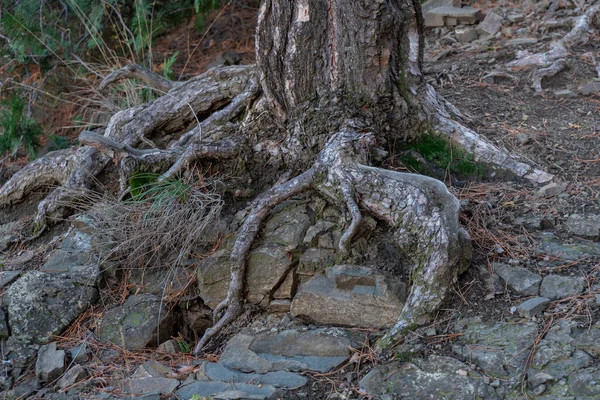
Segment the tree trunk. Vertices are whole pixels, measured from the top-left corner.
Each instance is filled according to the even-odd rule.
[[[23,198],[53,164],[66,163],[61,173],[48,177],[64,185],[42,202],[35,220],[42,226],[65,205],[64,200],[78,196],[68,189],[90,186],[86,174],[97,175],[114,155],[121,154],[121,189],[126,193],[130,174],[140,169],[157,168],[167,180],[199,158],[227,159],[245,153],[248,168],[267,163],[297,177],[278,183],[254,200],[238,233],[231,257],[231,282],[227,298],[213,310],[218,320],[199,342],[194,353],[199,353],[212,336],[241,313],[246,259],[262,223],[272,208],[294,194],[313,189],[348,211],[349,221],[337,247],[346,255],[365,211],[388,223],[398,245],[404,247],[412,262],[411,287],[408,299],[396,325],[381,342],[382,347],[390,345],[405,329],[428,320],[440,306],[461,271],[467,266],[471,247],[467,233],[458,225],[459,202],[442,183],[432,178],[375,168],[371,165],[397,140],[412,140],[434,131],[464,146],[476,159],[537,183],[548,182],[552,176],[534,168],[483,139],[462,124],[460,112],[440,98],[422,77],[423,25],[418,0],[262,0],[256,38],[257,67],[224,67],[172,86],[137,65],[109,75],[103,85],[132,76],[169,93],[151,103],[115,114],[102,135],[84,131],[79,140],[86,145],[75,155],[48,156],[38,169],[33,163],[0,189],[0,206]],[[136,149],[142,143],[153,145],[147,137],[159,131],[179,137],[164,148]]]

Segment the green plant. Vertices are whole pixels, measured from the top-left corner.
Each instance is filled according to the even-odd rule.
[[[163,67],[163,73],[166,78],[171,80],[175,79],[175,75],[172,69],[172,67],[176,60],[178,56],[179,52],[177,51],[169,58],[164,60]]]
[[[8,152],[8,157],[14,157],[21,147],[29,154],[30,158],[35,158],[40,144],[40,139],[44,132],[41,126],[34,120],[24,115],[25,101],[17,96],[11,96],[0,102],[0,119],[0,156],[4,155]]]
[[[191,349],[187,342],[181,339],[178,339],[177,342],[178,345],[181,353],[185,353],[186,354],[191,353]]]

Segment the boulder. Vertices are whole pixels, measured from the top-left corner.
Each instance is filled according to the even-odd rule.
[[[291,312],[293,316],[303,318],[319,324],[368,328],[392,327],[401,313],[407,294],[406,286],[399,277],[381,274],[368,267],[352,265],[338,265],[328,269],[327,276],[317,274],[301,286],[291,303]]]
[[[587,215],[573,214],[569,216],[566,222],[567,227],[569,228],[574,235],[580,236],[592,239],[598,239],[600,236],[600,215]]]
[[[512,267],[508,265],[500,263],[493,263],[494,272],[501,278],[503,284],[514,294],[522,296],[534,296],[538,294],[540,284],[542,280],[542,277],[524,268],[518,267]]]
[[[149,294],[131,295],[123,305],[109,309],[98,323],[96,333],[100,339],[108,341],[128,349],[134,349],[158,346],[158,343],[170,337],[173,333],[173,315],[169,310],[168,305],[161,302],[159,297]]]
[[[8,310],[9,318],[9,324],[13,336],[18,340],[43,344],[48,343],[50,337],[61,333],[71,322],[91,305],[95,303],[98,297],[98,290],[94,287],[79,283],[67,276],[52,274],[36,271],[31,271],[22,276],[9,288],[7,297],[9,302]]]

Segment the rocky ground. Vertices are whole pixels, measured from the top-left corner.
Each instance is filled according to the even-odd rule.
[[[37,198],[0,212],[0,265],[2,364],[0,377],[4,398],[67,398],[296,399],[600,399],[600,146],[600,53],[598,30],[587,44],[571,46],[564,59],[568,67],[535,83],[541,67],[509,64],[532,54],[543,53],[568,33],[589,2],[568,1],[511,3],[506,1],[474,3],[475,9],[437,9],[461,5],[451,1],[435,1],[438,14],[426,15],[427,29],[425,78],[463,113],[467,124],[500,145],[523,155],[557,177],[556,181],[541,188],[481,171],[479,179],[468,179],[422,155],[418,157],[446,182],[462,203],[462,220],[473,240],[473,261],[455,289],[455,294],[431,324],[411,332],[386,355],[376,355],[371,348],[383,328],[392,325],[406,296],[407,265],[387,240],[383,223],[367,218],[352,254],[356,265],[337,264],[335,245],[343,229],[343,216],[323,200],[309,196],[292,199],[275,210],[249,260],[247,314],[212,343],[208,353],[202,360],[188,354],[198,334],[210,324],[210,309],[226,296],[231,235],[239,226],[241,215],[231,212],[221,221],[222,243],[216,251],[199,250],[182,265],[168,270],[122,270],[107,255],[100,222],[87,214],[68,221],[30,243],[23,243],[19,229],[35,208]],[[418,168],[404,157],[415,149],[400,149],[389,162],[389,167],[407,170]]]

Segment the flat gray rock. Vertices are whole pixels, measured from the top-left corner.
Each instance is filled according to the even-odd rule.
[[[213,381],[255,384],[267,384],[278,388],[295,389],[302,387],[307,383],[307,378],[292,372],[280,371],[269,372],[265,374],[245,373],[234,370],[217,363],[207,363],[204,367],[204,373],[206,377]]]
[[[326,372],[336,367],[348,359],[350,352],[348,347],[352,344],[343,330],[331,328],[329,329],[319,329],[302,332],[291,330],[284,331],[274,334],[265,333],[254,336],[246,334],[238,334],[228,342],[219,362],[224,366],[245,372],[254,372],[263,374],[274,371],[299,371],[304,370],[320,372]]]
[[[567,227],[569,228],[574,235],[580,236],[592,239],[597,239],[600,235],[600,215],[587,215],[573,214],[569,216],[566,222]]]
[[[519,315],[525,318],[531,319],[534,316],[540,313],[546,306],[546,305],[550,303],[550,299],[543,297],[536,297],[527,300],[519,305],[517,308]]]
[[[540,287],[540,295],[549,299],[554,300],[566,298],[582,293],[586,286],[586,280],[582,277],[571,277],[556,275],[551,275],[545,276]]]
[[[53,342],[41,347],[38,353],[35,369],[37,379],[41,382],[51,382],[60,377],[65,368],[65,350],[57,350],[57,346],[56,342]]]
[[[181,387],[175,394],[180,399],[185,400],[189,400],[195,395],[202,397],[222,398],[231,399],[264,399],[274,394],[277,389],[270,385],[255,385],[239,383],[211,382],[201,382],[197,381]],[[225,393],[226,396],[231,396],[231,391],[236,391],[236,397],[225,397],[221,395]]]
[[[5,287],[13,283],[23,272],[21,271],[3,271],[1,272],[0,273],[0,289]]]
[[[137,395],[139,396],[167,394],[173,393],[180,383],[177,379],[148,377],[150,378],[146,378],[130,379],[125,382],[125,392],[131,394]]]
[[[481,21],[477,27],[477,30],[488,35],[494,35],[501,29],[502,25],[502,17],[492,11],[488,11],[483,21]]]
[[[478,398],[489,399],[500,399],[493,388],[485,384],[483,378],[479,373],[470,370],[467,365],[453,358],[432,355],[425,359],[417,359],[410,363],[404,363],[396,362],[376,367],[367,374],[360,382],[360,388],[371,396],[395,395],[409,399],[454,399],[458,400]]]
[[[80,365],[77,364],[72,367],[58,380],[56,385],[61,389],[67,388],[68,387],[83,379],[88,376],[87,371]]]
[[[503,284],[514,294],[525,296],[534,296],[538,294],[540,284],[542,280],[542,277],[524,268],[518,267],[512,267],[508,265],[500,263],[494,263],[493,266],[494,271],[501,279]]]

